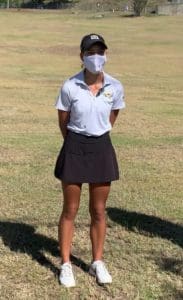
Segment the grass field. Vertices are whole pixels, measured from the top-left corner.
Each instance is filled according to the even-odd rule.
[[[107,15],[103,18],[97,18],[92,14],[61,12],[0,11],[0,106],[1,126],[0,130],[1,194],[0,227],[0,299],[32,300],[83,299],[142,299],[146,300],[163,299],[183,299],[183,248],[182,153],[182,138],[183,60],[182,17],[155,17],[127,18]],[[105,260],[113,276],[113,285],[105,287],[98,286],[93,278],[89,277],[87,269],[91,259],[91,248],[89,238],[89,222],[87,185],[83,187],[80,210],[76,220],[76,231],[73,243],[73,260],[77,283],[77,288],[66,290],[58,284],[58,272],[59,262],[57,238],[57,226],[62,204],[60,184],[53,176],[54,163],[62,141],[58,128],[54,103],[62,81],[80,69],[79,46],[81,37],[88,32],[101,33],[105,37],[109,47],[106,71],[123,82],[125,89],[127,108],[120,115],[111,134],[117,154],[121,173],[120,181],[113,183],[106,211],[108,228],[105,247]]]

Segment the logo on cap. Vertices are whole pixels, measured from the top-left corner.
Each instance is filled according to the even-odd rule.
[[[94,39],[98,39],[100,38],[96,35],[92,35],[89,37],[93,40]]]

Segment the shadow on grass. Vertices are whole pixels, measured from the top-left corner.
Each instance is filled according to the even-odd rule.
[[[49,252],[52,256],[59,257],[58,242],[55,240],[38,233],[36,233],[35,228],[31,225],[23,223],[19,223],[6,221],[0,221],[0,235],[2,238],[4,245],[10,248],[11,251],[19,252],[28,254],[32,259],[37,261],[40,265],[44,266],[49,269],[53,272],[55,276],[58,276],[59,270],[46,256],[45,258],[44,252]],[[75,256],[71,255],[71,259],[72,263],[81,268],[84,272],[88,272],[88,265],[83,261]]]
[[[183,226],[179,225],[180,224],[175,224],[169,221],[161,219],[161,218],[144,214],[126,210],[120,209],[113,207],[108,207],[106,210],[108,215],[111,220],[125,227],[130,231],[134,231],[138,230],[140,234],[155,236],[165,239],[169,240],[175,244],[180,245],[178,246],[183,247]]]
[[[183,261],[181,259],[173,258],[161,257],[160,259],[156,258],[155,261],[158,266],[164,271],[172,272],[173,273],[176,275],[178,275],[183,277]]]
[[[163,299],[178,300],[182,300],[183,298],[183,291],[182,291],[180,287],[180,289],[176,289],[169,281],[167,284],[162,285],[162,291],[165,296],[158,299]]]

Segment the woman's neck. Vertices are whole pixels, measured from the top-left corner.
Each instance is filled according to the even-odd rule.
[[[86,69],[84,71],[84,76],[85,82],[88,86],[95,85],[102,85],[104,80],[104,76],[103,72],[97,73],[99,74],[94,74],[90,72]]]

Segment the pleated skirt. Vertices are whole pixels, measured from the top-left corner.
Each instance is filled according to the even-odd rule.
[[[86,136],[69,131],[65,139],[59,154],[57,158],[54,173],[55,177],[64,182],[71,183],[102,183],[114,181],[119,179],[119,174],[118,165],[115,152],[111,142],[110,136],[108,132],[101,136],[97,137],[90,136]]]

